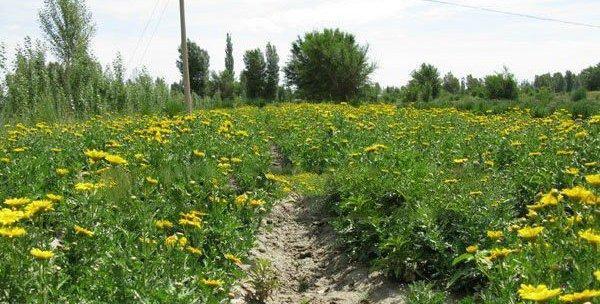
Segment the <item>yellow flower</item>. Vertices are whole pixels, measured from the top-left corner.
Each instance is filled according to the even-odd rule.
[[[117,155],[108,154],[103,158],[111,164],[114,165],[123,165],[127,164],[127,161],[123,158]]]
[[[552,189],[551,191],[547,193],[542,196],[539,202],[533,205],[529,205],[528,208],[533,210],[537,210],[543,208],[547,206],[556,206],[559,202],[563,200],[563,197],[557,189]]]
[[[59,176],[64,176],[68,174],[69,174],[70,171],[68,169],[64,168],[58,168],[57,167],[56,172]]]
[[[517,250],[504,248],[493,248],[490,252],[490,256],[487,258],[491,261],[493,261],[500,258],[503,258],[514,252],[518,251]]]
[[[165,239],[165,244],[170,247],[174,247],[178,240],[178,239],[177,235],[173,235],[168,237]]]
[[[146,177],[146,181],[150,184],[152,185],[156,185],[160,182],[158,180],[150,177]]]
[[[575,187],[563,190],[562,193],[572,199],[576,201],[579,201],[583,203],[590,204],[595,204],[597,199],[594,194],[594,193],[588,190],[581,186],[575,186]]]
[[[588,229],[584,231],[581,231],[578,233],[580,237],[595,245],[596,245],[600,244],[600,235],[596,234],[592,229]]]
[[[466,252],[469,253],[476,253],[479,249],[477,245],[471,245],[466,248]]]
[[[92,237],[94,236],[94,232],[91,231],[80,226],[76,225],[75,224],[74,229],[76,234],[79,234],[84,235],[88,237]]]
[[[205,152],[198,150],[194,150],[193,152],[194,156],[199,157],[197,158],[202,158],[206,156]]]
[[[533,227],[527,226],[523,228],[518,230],[518,236],[525,239],[529,240],[533,240],[537,238],[537,237],[544,229],[544,227]]]
[[[75,185],[74,187],[76,191],[78,191],[83,192],[95,190],[97,187],[92,183],[84,182],[80,182],[76,184]]]
[[[224,254],[225,258],[230,261],[239,266],[239,265],[243,265],[242,260],[237,257],[231,254]]]
[[[584,138],[588,136],[588,133],[586,131],[582,131],[577,133],[576,132],[575,137],[579,139]]]
[[[561,288],[554,289],[550,289],[545,285],[541,285],[535,286],[531,285],[521,284],[520,289],[517,291],[520,297],[525,300],[531,300],[536,302],[540,302],[549,300],[558,296],[561,292]]]
[[[365,148],[364,149],[363,151],[366,153],[374,153],[384,149],[388,149],[386,148],[388,147],[382,144],[375,144]]]
[[[458,183],[460,181],[457,179],[447,179],[442,182],[446,184]]]
[[[473,191],[468,193],[470,194],[468,195],[472,196],[476,196],[483,195],[483,192],[481,191]]]
[[[24,212],[20,211],[5,209],[7,208],[0,210],[0,224],[3,225],[10,225],[15,223],[24,218],[25,216]]]
[[[106,152],[93,149],[95,150],[86,150],[84,153],[86,156],[94,161],[96,161],[100,160],[104,158],[108,155]]]
[[[527,155],[532,156],[540,156],[543,154],[540,152],[531,152]]]
[[[248,199],[248,195],[247,194],[243,194],[238,196],[235,198],[235,203],[239,205],[241,205],[245,204]]]
[[[600,280],[600,270],[598,270],[594,272],[594,275],[599,282]]]
[[[251,201],[250,199],[249,205],[253,207],[257,207],[261,206],[265,204],[264,200],[260,199],[252,199]]]
[[[190,246],[187,246],[186,249],[189,253],[197,255],[201,255],[202,254],[202,250],[198,248]]]
[[[34,257],[38,259],[51,259],[53,256],[54,258],[54,253],[51,251],[45,251],[37,248],[33,248],[30,250],[30,254]]]
[[[46,200],[36,200],[27,205],[24,209],[25,215],[26,217],[30,218],[40,212],[45,212],[54,210],[52,201]]]
[[[202,224],[200,220],[198,219],[190,220],[185,218],[181,218],[179,221],[179,224],[183,226],[189,226],[197,228],[201,228]]]
[[[503,237],[503,232],[501,231],[487,231],[487,235],[490,239],[495,240],[497,240]]]
[[[14,207],[25,205],[30,203],[31,201],[30,199],[26,198],[13,198],[9,199],[4,200],[4,204]]]
[[[53,194],[51,193],[50,193],[46,195],[46,199],[47,198],[53,202],[58,202],[62,200],[63,198],[62,196]]]
[[[453,163],[458,164],[463,164],[467,162],[468,160],[468,158],[463,158],[461,159],[455,159],[454,158]]]
[[[220,287],[225,283],[221,280],[207,279],[202,279],[201,282],[203,284],[210,287]]]
[[[579,169],[574,167],[570,167],[565,170],[566,173],[571,175],[575,175],[579,174]]]
[[[0,158],[0,161],[7,164],[10,163],[10,159],[6,157],[2,157],[4,158]]]
[[[172,226],[174,226],[172,222],[167,220],[158,220],[154,223],[157,228],[162,229],[169,229],[174,227]]]
[[[559,297],[559,301],[560,300],[564,302],[581,302],[589,300],[594,298],[600,296],[600,290],[583,290],[585,291],[575,293],[567,294]]]
[[[16,227],[10,227],[8,228],[0,228],[0,236],[11,238],[15,237],[19,237],[24,235],[26,234],[26,230],[24,228]]]
[[[592,175],[586,175],[585,179],[587,183],[593,186],[600,186],[600,174],[594,174]]]

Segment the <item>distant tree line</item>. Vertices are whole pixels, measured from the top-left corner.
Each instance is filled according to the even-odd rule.
[[[400,87],[382,87],[369,79],[376,67],[369,59],[368,46],[359,44],[353,35],[337,29],[326,29],[301,35],[292,43],[290,59],[282,67],[277,49],[270,42],[264,47],[244,51],[242,71],[238,78],[235,73],[234,48],[231,35],[227,33],[225,41],[225,67],[223,71],[210,70],[210,55],[194,41],[187,40],[190,72],[190,83],[196,106],[226,106],[243,103],[262,105],[273,102],[301,100],[313,102],[327,101],[338,102],[429,102],[443,97],[458,98],[465,95],[483,99],[516,100],[523,96],[533,96],[539,99],[549,98],[556,94],[570,94],[572,100],[586,99],[586,91],[600,90],[600,64],[586,68],[578,74],[568,71],[536,75],[532,83],[526,81],[519,83],[506,67],[500,72],[480,78],[468,75],[460,79],[450,72],[442,75],[434,65],[424,63],[414,70],[407,85]],[[39,22],[45,41],[34,41],[28,37],[17,49],[13,62],[7,62],[4,46],[0,44],[0,111],[3,117],[11,116],[41,119],[59,119],[65,116],[78,116],[108,112],[138,112],[147,113],[162,111],[173,114],[183,110],[181,81],[167,85],[163,79],[152,77],[143,69],[128,77],[121,54],[117,54],[111,65],[103,67],[94,56],[90,47],[95,31],[94,22],[84,0],[44,0],[44,5],[39,14]],[[179,59],[175,61],[179,70],[183,71],[182,52],[179,46]],[[56,61],[48,61],[48,51],[55,56]]]

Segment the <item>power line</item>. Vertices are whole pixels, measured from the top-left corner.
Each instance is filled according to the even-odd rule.
[[[166,0],[159,17],[158,21],[155,26],[148,42],[141,57],[139,64],[141,65],[142,64],[146,54],[149,47],[152,42],[157,30],[161,23],[162,19],[170,1]]]
[[[600,25],[597,25],[579,22],[558,19],[546,17],[531,15],[529,14],[517,13],[482,7],[470,5],[456,3],[438,0],[422,0],[420,1],[442,4],[472,9],[490,12],[520,17],[527,18],[544,21],[554,22],[585,27],[594,28],[599,29]]]
[[[138,49],[139,49],[140,44],[153,17],[157,7],[161,0],[157,0],[155,3],[150,15],[147,20],[140,35],[137,40],[136,45],[132,54],[131,54],[129,59],[127,63],[132,64]]]

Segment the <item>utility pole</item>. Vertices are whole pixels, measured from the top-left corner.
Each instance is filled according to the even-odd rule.
[[[192,102],[190,87],[189,70],[189,63],[187,41],[186,35],[185,14],[185,7],[184,0],[180,0],[180,12],[181,34],[181,47],[183,55],[183,76],[185,99],[188,106],[188,112],[192,112],[193,107]]]

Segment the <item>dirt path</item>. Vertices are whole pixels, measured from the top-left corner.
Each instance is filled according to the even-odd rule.
[[[309,303],[313,304],[354,303],[404,303],[402,287],[387,281],[380,273],[370,271],[367,267],[350,262],[345,254],[335,244],[336,235],[328,224],[329,219],[321,209],[318,201],[304,198],[296,195],[292,195],[275,204],[270,215],[265,220],[257,238],[257,243],[251,254],[254,259],[269,259],[278,273],[281,285],[267,303]],[[243,299],[244,289],[249,289],[248,283],[242,283],[232,304],[246,303]]]

